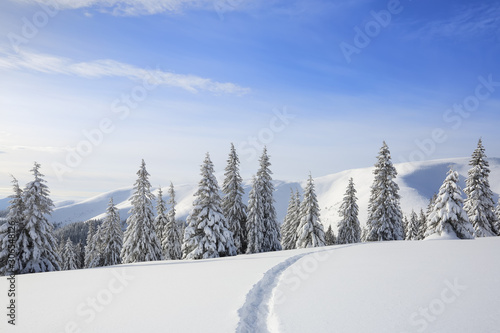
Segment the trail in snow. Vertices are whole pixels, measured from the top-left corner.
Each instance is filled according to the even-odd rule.
[[[259,333],[268,333],[267,320],[269,313],[269,301],[273,292],[279,281],[279,278],[284,271],[304,256],[311,254],[312,253],[306,253],[294,256],[282,262],[268,270],[260,281],[256,283],[246,296],[246,300],[242,307],[238,311],[240,319],[236,331],[238,333],[258,332]]]

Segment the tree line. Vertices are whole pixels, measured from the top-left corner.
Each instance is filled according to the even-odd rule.
[[[54,206],[49,196],[50,192],[40,171],[40,166],[36,161],[32,170],[34,179],[22,190],[14,177],[12,182],[14,191],[5,223],[0,226],[0,274],[5,275],[98,267],[127,263],[162,260],[203,259],[264,252],[363,242],[398,240],[419,240],[435,236],[447,236],[465,239],[500,235],[500,205],[495,206],[489,183],[489,165],[481,139],[472,155],[463,200],[458,173],[451,168],[437,194],[432,198],[426,211],[412,212],[409,217],[403,217],[400,205],[399,188],[395,181],[398,173],[392,163],[389,149],[385,141],[379,152],[373,174],[366,225],[362,229],[357,215],[359,211],[354,180],[350,178],[339,211],[340,221],[335,235],[330,224],[325,233],[321,218],[313,177],[309,175],[302,198],[297,190],[292,190],[286,216],[280,226],[277,220],[273,194],[275,190],[273,183],[270,158],[265,147],[259,161],[260,166],[253,180],[247,204],[243,203],[243,187],[239,169],[240,161],[232,143],[226,167],[221,191],[214,173],[214,167],[208,152],[201,166],[199,183],[192,209],[185,222],[176,220],[175,190],[172,182],[168,190],[168,202],[164,201],[161,187],[157,198],[153,193],[145,163],[142,159],[130,201],[132,205],[124,232],[117,208],[111,198],[103,221],[87,221],[87,236],[83,244],[81,237],[77,242],[61,237],[59,243],[54,235],[54,228],[47,218]],[[82,226],[70,226],[81,235]],[[156,201],[156,215],[152,207]]]

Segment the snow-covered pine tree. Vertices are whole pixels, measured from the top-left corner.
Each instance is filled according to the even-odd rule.
[[[469,239],[474,238],[474,229],[468,218],[467,214],[463,208],[463,200],[461,195],[461,191],[458,185],[459,177],[458,172],[454,171],[450,169],[445,180],[440,188],[439,192],[427,222],[427,226],[426,237],[436,234],[441,236],[446,235],[456,236],[462,239]]]
[[[163,193],[161,187],[159,187],[157,199],[157,204],[156,209],[157,215],[154,221],[155,229],[157,237],[161,245],[166,234],[167,216],[167,211],[165,202],[163,198]],[[163,255],[164,251],[162,250]]]
[[[263,243],[264,231],[262,205],[260,195],[260,188],[257,177],[253,175],[252,186],[251,190],[249,194],[247,222],[246,224],[247,232],[247,248],[246,252],[247,254],[264,252],[262,245]]]
[[[495,213],[497,217],[497,222],[495,226],[496,232],[497,230],[497,235],[500,236],[500,197],[496,207],[495,209]]]
[[[297,231],[299,227],[300,223],[300,195],[298,191],[294,191],[291,188],[291,194],[289,204],[287,209],[287,213],[281,227],[282,242],[282,246],[284,250],[295,249],[297,238]]]
[[[416,213],[412,210],[408,224],[407,229],[406,238],[404,239],[409,240],[418,240],[419,236],[419,230],[420,228],[419,219]]]
[[[397,176],[397,172],[391,161],[391,157],[389,149],[385,141],[378,155],[378,161],[375,165],[375,170],[373,171],[375,178],[371,188],[371,193],[369,202],[366,238],[367,241],[404,240],[402,220],[403,220],[400,205],[399,187],[394,180]]]
[[[469,220],[474,226],[476,237],[485,237],[496,236],[496,232],[495,227],[497,223],[497,218],[494,211],[495,205],[493,198],[493,193],[490,188],[489,181],[489,163],[486,159],[485,149],[482,144],[482,140],[480,139],[477,147],[473,153],[469,164],[471,168],[468,172],[468,177],[466,180],[466,185],[464,192],[467,196],[464,202],[464,209],[467,213]]]
[[[47,216],[51,214],[54,205],[52,201],[49,197],[50,192],[40,171],[40,164],[35,162],[32,171],[34,176],[34,180],[28,183],[24,191],[22,200],[25,206],[24,218],[16,244],[19,255],[19,273],[34,273],[60,270],[59,262],[60,258],[57,252],[57,242],[53,234],[53,225],[48,221]]]
[[[225,177],[222,188],[224,195],[222,202],[222,209],[227,222],[227,227],[233,234],[234,242],[239,254],[246,252],[246,222],[247,216],[246,211],[246,207],[243,203],[242,198],[243,194],[242,179],[239,172],[239,159],[233,144],[231,142],[231,148],[225,171]]]
[[[423,210],[424,209],[421,209],[418,221],[419,226],[417,240],[422,240],[425,238],[425,234],[427,226],[427,220],[426,215]]]
[[[65,244],[62,256],[62,270],[71,270],[78,269],[77,263],[77,259],[75,251],[73,242],[68,238]]]
[[[168,190],[169,199],[168,204],[170,208],[167,214],[167,222],[164,236],[162,244],[163,252],[165,260],[178,260],[182,258],[182,242],[184,229],[182,225],[183,223],[176,222],[176,209],[175,192],[174,187],[172,183],[170,183],[169,192]]]
[[[260,159],[260,168],[257,173],[257,181],[256,183],[259,187],[262,212],[263,230],[263,241],[262,248],[263,252],[274,251],[278,251],[282,250],[281,241],[280,227],[277,220],[273,195],[275,189],[272,182],[271,171],[269,168],[271,165],[267,152],[267,148],[264,148],[263,153]]]
[[[102,244],[101,263],[102,266],[107,266],[116,265],[121,263],[121,252],[123,241],[123,233],[121,226],[119,212],[113,202],[113,198],[110,198],[109,204],[106,212],[106,216],[101,226],[102,231],[101,240]]]
[[[430,215],[433,209],[433,207],[437,199],[437,193],[434,193],[434,194],[429,201],[426,211],[426,221],[428,221]]]
[[[339,210],[339,214],[341,219],[338,224],[337,244],[342,244],[357,243],[361,241],[361,229],[358,217],[358,209],[356,193],[353,180],[354,179],[350,178],[343,200]]]
[[[86,243],[84,251],[85,255],[84,256],[84,267],[87,268],[91,268],[91,264],[93,260],[93,258],[96,254],[94,250],[95,248],[94,243],[93,245],[93,240],[95,232],[94,222],[95,221],[91,220],[87,222],[88,228]]]
[[[84,259],[85,257],[84,250],[82,250],[82,244],[80,240],[76,245],[75,243],[75,250],[77,261],[77,268],[80,269],[84,268]]]
[[[154,223],[153,205],[152,201],[156,198],[151,191],[151,185],[148,179],[149,177],[144,160],[142,160],[140,170],[137,172],[138,178],[134,185],[134,193],[131,199],[132,207],[129,213],[130,215],[126,222],[128,226],[124,234],[124,239],[121,254],[122,263],[130,263],[150,261],[163,260],[161,244],[156,234]]]
[[[4,224],[0,225],[0,276],[2,275],[17,274],[18,270],[18,252],[15,243],[18,237],[20,228],[22,228],[24,217],[24,212],[25,208],[22,197],[22,191],[19,186],[17,179],[13,177],[12,181],[14,194],[10,196],[10,202],[9,211]]]
[[[410,223],[408,217],[406,216],[404,216],[403,221],[403,230],[404,236],[405,234],[405,240],[408,240],[408,238],[406,238],[407,237],[408,227]]]
[[[331,226],[330,224],[325,233],[325,245],[329,246],[330,245],[335,245],[336,243],[336,238]]]
[[[324,228],[320,220],[320,211],[315,191],[314,181],[310,174],[304,193],[304,197],[300,209],[300,223],[297,234],[296,248],[305,248],[325,246],[325,237]]]
[[[203,165],[201,167],[201,174],[202,178],[197,191],[194,195],[196,198],[193,204],[193,208],[187,219],[188,225],[185,231],[182,249],[184,259],[203,259],[237,255],[237,252],[234,244],[232,232],[226,228],[226,221],[221,208],[221,199],[219,195],[219,188],[210,157],[207,152]]]
[[[97,226],[97,229],[93,235],[90,241],[90,245],[89,250],[90,255],[87,268],[91,268],[100,267],[104,266],[104,250],[105,246],[104,239],[104,226],[102,222],[101,224]]]

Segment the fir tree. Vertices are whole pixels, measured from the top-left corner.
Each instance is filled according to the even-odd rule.
[[[104,240],[104,228],[103,224],[98,225],[96,230],[92,237],[88,246],[89,256],[86,268],[91,268],[100,267],[104,266],[104,249],[105,245]]]
[[[233,234],[234,242],[237,249],[238,253],[245,253],[246,249],[246,222],[247,216],[246,211],[246,207],[243,203],[242,198],[243,194],[242,179],[239,172],[239,159],[233,144],[231,144],[231,150],[227,162],[227,166],[225,170],[225,177],[222,188],[224,195],[222,202],[222,209],[227,221],[227,227]]]
[[[258,179],[254,175],[252,182],[252,186],[251,190],[249,194],[248,209],[247,224],[246,222],[247,232],[247,249],[246,253],[257,253],[264,252],[263,247],[262,249],[264,233],[262,205],[262,201],[260,195],[260,187],[258,184]]]
[[[162,245],[165,260],[178,260],[182,258],[182,243],[183,235],[184,231],[183,224],[176,221],[176,209],[175,192],[174,187],[172,183],[170,183],[169,192],[169,199],[168,204],[170,208],[167,215],[167,224],[165,229],[165,233]]]
[[[297,231],[299,227],[300,223],[300,195],[298,191],[294,192],[291,188],[291,194],[289,204],[287,209],[287,213],[281,227],[282,242],[282,246],[284,250],[295,249],[297,238]]]
[[[423,240],[425,237],[426,230],[427,226],[427,222],[426,215],[423,210],[424,209],[421,209],[418,221],[419,225],[417,240]]]
[[[93,238],[95,233],[94,228],[94,222],[95,221],[91,220],[87,222],[88,226],[88,230],[85,248],[84,263],[84,267],[87,268],[92,268],[91,263],[93,262],[93,258],[96,254],[94,248],[95,250],[95,247],[93,243]]]
[[[337,243],[335,235],[332,229],[331,225],[330,224],[326,232],[325,233],[325,243],[328,247],[330,245],[334,245]]]
[[[119,212],[113,202],[113,198],[110,198],[109,204],[106,212],[106,216],[101,226],[102,227],[101,246],[102,249],[100,266],[106,266],[121,264],[121,254],[123,239],[123,233],[121,227]]]
[[[137,173],[138,178],[134,185],[134,193],[131,199],[132,207],[130,211],[130,215],[126,222],[128,226],[124,234],[124,240],[121,255],[122,263],[129,263],[162,260],[162,253],[161,244],[156,234],[154,223],[153,205],[152,202],[155,198],[151,190],[151,185],[148,179],[149,177],[144,160],[142,160],[141,167]]]
[[[410,224],[409,220],[407,216],[404,216],[402,226],[403,224],[403,233],[405,236],[405,240],[408,240],[407,236],[409,224]]]
[[[59,262],[60,258],[57,252],[57,243],[53,233],[53,225],[48,221],[47,216],[51,214],[54,205],[52,201],[49,197],[50,192],[40,171],[40,164],[35,162],[32,171],[34,176],[34,180],[27,184],[26,188],[23,192],[22,200],[25,206],[24,218],[16,244],[19,255],[18,265],[20,274],[54,271],[60,270]]]
[[[83,249],[82,251],[82,244],[80,240],[76,245],[75,243],[75,250],[77,261],[77,268],[80,269],[84,268],[84,262],[85,254]]]
[[[22,191],[19,186],[17,179],[13,177],[12,181],[14,194],[10,196],[10,201],[9,212],[6,218],[6,222],[0,226],[0,275],[18,274],[18,252],[15,243],[19,236],[20,231],[24,218],[24,212],[25,208],[22,197]]]
[[[339,210],[339,214],[341,219],[338,224],[338,229],[337,244],[343,244],[356,243],[360,242],[361,238],[361,229],[360,224],[358,218],[358,208],[357,201],[356,192],[352,178],[350,178],[348,186],[342,203]]]
[[[202,259],[236,255],[236,249],[234,244],[232,232],[226,228],[226,221],[222,211],[218,184],[214,174],[213,166],[208,153],[201,168],[201,179],[198,190],[195,194],[196,199],[193,204],[193,208],[187,219],[188,225],[185,231],[182,249],[184,259]]]
[[[282,249],[281,244],[280,228],[277,220],[273,195],[275,189],[272,182],[271,171],[269,168],[271,164],[267,152],[267,148],[265,148],[260,159],[260,168],[257,173],[257,182],[261,203],[263,227],[263,241],[262,248],[263,252],[274,251],[278,251]]]
[[[493,199],[493,192],[491,191],[488,178],[490,173],[488,161],[486,159],[485,150],[480,139],[477,147],[473,154],[469,164],[471,168],[468,172],[468,177],[466,181],[466,188],[463,190],[467,197],[464,203],[464,208],[468,216],[470,221],[474,226],[476,237],[483,237],[496,236],[495,226],[498,221],[494,211],[495,207]]]
[[[68,238],[65,244],[64,249],[62,255],[62,270],[71,270],[78,269],[77,262],[77,258],[73,242]]]
[[[497,235],[500,236],[500,197],[499,200],[495,209],[495,213],[497,217],[497,222],[495,226],[496,232],[497,230]]]
[[[461,191],[458,185],[459,177],[458,173],[450,169],[446,178],[440,189],[427,222],[427,230],[425,236],[427,237],[434,234],[443,235],[455,235],[459,238],[464,239],[474,238],[474,229],[468,218],[467,214],[463,208],[463,200],[461,196]]]
[[[163,198],[163,193],[161,187],[159,187],[156,210],[157,215],[154,221],[156,234],[160,244],[162,244],[166,234],[167,216],[167,211],[164,199]],[[165,251],[162,250],[163,256]]]
[[[434,194],[429,201],[429,203],[427,207],[426,214],[426,221],[428,220],[431,213],[433,209],[433,207],[437,199],[437,193],[434,193]]]
[[[325,246],[325,237],[324,228],[320,220],[320,211],[315,191],[314,181],[310,174],[304,193],[304,197],[300,209],[300,223],[297,234],[296,248],[305,248]]]
[[[404,240],[402,221],[402,214],[400,206],[399,186],[394,181],[397,175],[397,172],[391,161],[391,157],[389,149],[385,142],[382,147],[378,156],[378,161],[375,165],[374,173],[375,177],[371,190],[369,205],[369,211],[367,223],[366,241]]]
[[[419,238],[419,232],[420,228],[419,219],[416,213],[412,210],[407,228],[406,238],[404,239],[409,240],[418,240]]]

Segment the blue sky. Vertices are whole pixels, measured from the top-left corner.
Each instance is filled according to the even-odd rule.
[[[231,141],[240,153],[242,176],[249,179],[258,167],[258,158],[264,143],[268,146],[275,179],[304,180],[310,171],[315,176],[372,165],[383,140],[389,144],[395,162],[469,156],[481,136],[490,157],[500,157],[499,109],[500,105],[500,1],[344,1],[299,0],[275,1],[217,0],[213,1],[149,0],[141,2],[129,0],[7,0],[0,3],[0,109],[3,126],[0,130],[0,197],[10,194],[10,173],[24,183],[29,181],[33,160],[40,162],[55,199],[84,197],[133,184],[141,159],[145,158],[154,186],[198,181],[200,164],[206,151],[210,152],[217,172],[223,172]]]

